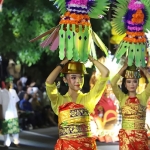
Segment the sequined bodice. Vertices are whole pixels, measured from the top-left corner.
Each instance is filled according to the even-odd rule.
[[[135,97],[133,98],[128,98],[125,104],[126,105],[122,107],[122,116],[123,120],[122,123],[123,129],[129,129],[127,130],[134,129],[144,129],[145,125],[146,111],[146,107],[142,106],[139,102],[139,100]]]

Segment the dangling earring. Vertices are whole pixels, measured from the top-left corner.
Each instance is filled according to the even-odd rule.
[[[66,86],[68,86],[68,83],[65,83]]]

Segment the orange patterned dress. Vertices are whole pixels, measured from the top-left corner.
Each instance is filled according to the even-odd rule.
[[[63,104],[63,105],[59,107],[58,123],[59,131],[59,138],[55,146],[55,150],[96,150],[96,144],[95,140],[92,136],[91,134],[89,113],[88,111],[83,105],[74,103],[72,102],[68,102],[70,103]]]

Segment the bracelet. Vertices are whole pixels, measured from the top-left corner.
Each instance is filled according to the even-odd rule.
[[[56,66],[60,66],[63,70],[64,64],[59,64]]]

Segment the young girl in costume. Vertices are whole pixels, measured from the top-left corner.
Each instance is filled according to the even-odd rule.
[[[113,91],[119,101],[121,110],[122,112],[122,129],[120,129],[119,134],[119,146],[120,150],[148,150],[148,141],[147,132],[145,128],[145,124],[146,112],[147,102],[150,95],[150,83],[148,83],[146,88],[141,94],[137,94],[136,92],[138,85],[140,75],[139,71],[137,71],[135,66],[130,66],[130,67],[125,63],[118,73],[114,77],[111,81],[111,86],[112,84]],[[117,81],[119,80],[120,76],[124,74],[125,71],[125,74],[122,85],[122,92],[121,90],[117,85]],[[150,82],[150,74],[149,74],[147,69],[145,68],[140,68],[140,69],[144,74],[149,82]]]
[[[97,81],[95,85],[88,93],[84,93],[84,94],[80,91],[84,83],[84,79],[83,75],[87,73],[84,64],[79,62],[69,61],[65,59],[51,72],[46,81],[46,87],[47,93],[51,101],[51,105],[54,112],[58,115],[58,119],[59,137],[55,146],[55,150],[70,150],[68,149],[75,150],[79,149],[82,150],[97,150],[95,140],[92,136],[90,126],[90,118],[89,114],[94,110],[95,106],[99,100],[105,88],[105,86],[108,80],[109,70],[103,65],[98,61],[89,56],[89,60],[98,68],[101,73],[101,76]],[[54,82],[60,72],[64,74],[63,80],[67,85],[69,87],[68,91],[65,95],[61,95],[58,91],[56,86]]]

